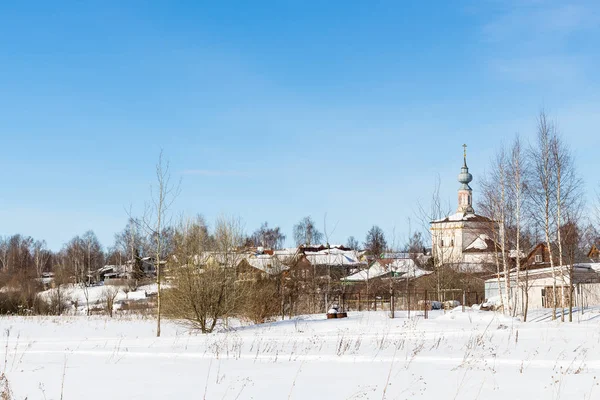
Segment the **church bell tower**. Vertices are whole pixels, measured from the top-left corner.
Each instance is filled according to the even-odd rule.
[[[464,153],[464,162],[462,167],[461,172],[458,176],[458,180],[461,185],[458,191],[458,213],[473,214],[474,210],[472,206],[472,189],[469,185],[473,178],[468,169],[466,159],[466,151],[467,145],[463,143]]]

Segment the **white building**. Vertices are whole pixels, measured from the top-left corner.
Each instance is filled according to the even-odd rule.
[[[492,238],[497,230],[497,223],[486,217],[476,214],[472,205],[472,190],[469,184],[473,178],[468,169],[466,159],[466,150],[464,156],[464,162],[457,180],[461,183],[458,192],[458,207],[456,213],[442,219],[431,222],[432,246],[432,254],[436,266],[447,265],[464,272],[484,272],[488,266],[495,262],[496,247]]]
[[[572,293],[574,306],[600,306],[600,263],[581,263],[573,265],[572,269],[568,266],[555,266],[553,275],[552,268],[541,268],[528,271],[521,271],[519,289],[517,286],[515,269],[510,272],[511,288],[511,297],[515,303],[519,313],[523,312],[525,298],[524,293],[528,292],[528,309],[553,308],[553,290],[556,286],[557,307],[569,307],[571,279],[573,284],[574,292]],[[501,295],[505,300],[507,296],[504,277],[501,272],[500,277],[491,278],[485,281],[485,296],[487,300],[491,299],[498,304]]]

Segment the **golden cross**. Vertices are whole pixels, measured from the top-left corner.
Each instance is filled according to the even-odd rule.
[[[466,150],[467,146],[468,145],[464,144],[462,146],[464,149],[464,157],[466,160]]]

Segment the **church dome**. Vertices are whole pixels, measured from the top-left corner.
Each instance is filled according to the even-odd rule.
[[[469,173],[468,168],[465,160],[465,163],[461,169],[461,173],[458,176],[458,180],[462,185],[461,184],[461,189],[467,190],[471,190],[471,189],[468,184],[473,180],[472,174]]]
[[[464,161],[463,165],[461,169],[461,173],[458,176],[458,180],[460,184],[461,182],[461,188],[460,186],[459,190],[467,190],[471,191],[472,190],[468,184],[473,180],[473,177],[469,172],[466,160],[466,149],[467,145],[465,143],[463,146],[464,151],[463,158],[464,156]]]

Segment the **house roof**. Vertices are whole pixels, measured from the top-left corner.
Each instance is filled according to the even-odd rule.
[[[273,255],[281,258],[290,257],[294,257],[300,254],[300,253],[298,248],[284,248],[286,249],[275,250],[273,251]]]
[[[235,251],[230,251],[226,252],[220,251],[206,251],[196,256],[194,261],[199,265],[204,265],[212,263],[218,264],[222,266],[231,267],[235,267],[248,255],[243,253]]]
[[[352,249],[346,247],[346,246],[339,244],[316,244],[314,245],[303,245],[298,248],[304,251],[314,252],[329,249],[337,249],[347,251]]]
[[[583,273],[587,272],[590,273],[600,273],[600,263],[577,263],[573,265],[573,271]],[[545,267],[543,268],[538,268],[528,271],[528,279],[531,279],[541,275],[552,274],[552,267]],[[561,266],[554,266],[554,272],[560,274],[568,272],[570,265],[563,265]],[[498,279],[497,275],[488,279],[484,282],[490,282],[494,281]],[[514,268],[509,271],[509,272],[513,278],[515,276],[516,268]],[[503,271],[499,273],[501,279],[504,279],[504,273]]]
[[[600,244],[592,244],[592,245],[588,253],[587,252],[587,257],[590,258],[594,256],[594,253],[599,253],[600,251]]]
[[[276,274],[282,271],[289,269],[289,266],[285,265],[280,259],[269,254],[260,254],[254,255],[248,255],[245,259],[248,263],[252,267],[267,273],[270,274]]]
[[[343,250],[336,248],[332,248],[314,252],[305,251],[304,253],[307,260],[313,265],[347,266],[351,267],[352,266],[356,267],[367,264],[360,260],[358,251],[351,250]]]
[[[537,250],[537,249],[541,247],[545,249],[548,251],[546,243],[542,242],[538,242],[535,246],[534,245],[527,255],[528,256],[525,258],[529,259]]]
[[[381,259],[372,264],[368,269],[362,270],[342,279],[345,281],[365,281],[383,276],[389,273],[395,273],[400,277],[417,278],[432,273],[418,267],[412,259]]]
[[[486,217],[476,214],[472,213],[460,212],[456,213],[441,219],[435,220],[431,222],[432,224],[436,223],[455,222],[461,221],[478,222],[483,222],[490,223],[494,221]]]
[[[96,270],[96,273],[100,274],[104,273],[108,273],[112,272],[117,273],[122,273],[126,271],[127,269],[128,268],[124,265],[106,265]]]
[[[486,234],[479,234],[469,245],[468,244],[463,252],[464,253],[493,252],[496,246],[493,240]]]

